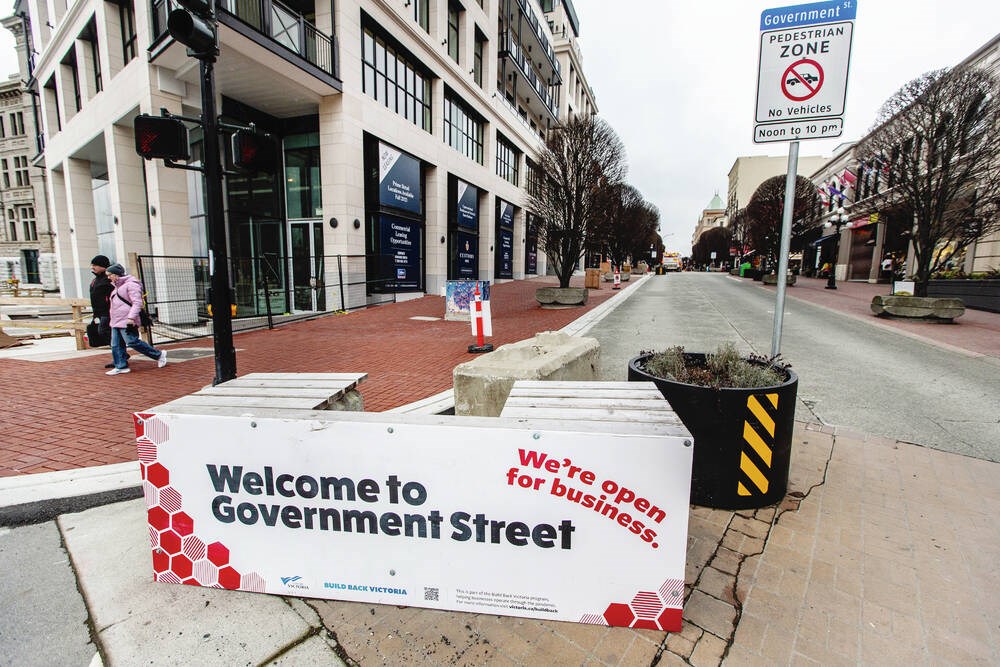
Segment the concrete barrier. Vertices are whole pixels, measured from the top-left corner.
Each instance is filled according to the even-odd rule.
[[[916,319],[949,323],[964,314],[964,304],[960,299],[950,298],[921,297],[893,295],[876,295],[871,302],[871,310],[876,316],[885,317]]]
[[[502,346],[495,351],[478,357],[455,368],[453,372],[455,403],[455,414],[474,416],[499,416],[515,380],[597,380],[596,368],[600,345],[595,338],[575,337],[559,332],[543,332],[530,339]]]

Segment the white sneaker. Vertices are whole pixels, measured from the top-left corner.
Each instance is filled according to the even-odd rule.
[[[128,373],[132,370],[127,367],[119,369],[120,368],[113,368],[105,373],[110,376],[115,375]]]
[[[159,359],[157,361],[157,365],[159,369],[165,366],[167,362],[167,351],[162,349]]]

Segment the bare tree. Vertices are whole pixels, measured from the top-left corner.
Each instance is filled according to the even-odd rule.
[[[606,209],[607,216],[601,230],[603,243],[611,262],[619,266],[629,258],[634,262],[641,258],[649,257],[649,245],[655,245],[658,240],[659,212],[655,206],[645,200],[640,192],[634,187],[624,182],[614,187],[608,189],[609,202]]]
[[[780,249],[780,240],[785,196],[786,176],[781,175],[767,179],[759,186],[752,196],[746,210],[749,220],[747,235],[752,246],[773,265],[777,261]],[[817,196],[815,187],[809,179],[797,175],[795,183],[794,201],[792,213],[793,226],[792,235],[802,233],[801,222],[815,209]]]
[[[731,247],[736,249],[737,256],[734,262],[738,265],[750,248],[750,232],[751,222],[750,217],[745,208],[737,210],[730,220],[728,228],[730,236]]]
[[[915,296],[926,296],[928,281],[934,272],[948,265],[975,241],[1000,229],[1000,89],[996,78],[979,69],[963,67],[931,72],[909,82],[883,105],[874,128],[857,148],[864,170],[858,179],[880,179],[882,187],[873,184],[874,194],[865,197],[855,207],[870,212],[895,208],[913,219],[913,234]]]
[[[600,234],[610,200],[608,191],[622,182],[627,171],[624,146],[612,127],[603,120],[592,116],[579,116],[550,132],[539,163],[542,176],[537,189],[529,196],[529,207],[538,217],[538,246],[548,256],[559,279],[560,287],[568,287],[577,262],[587,247],[600,242]]]

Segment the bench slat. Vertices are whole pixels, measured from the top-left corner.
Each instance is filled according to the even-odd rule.
[[[299,381],[326,380],[337,381],[344,380],[356,383],[360,383],[368,377],[368,373],[252,373],[242,376],[242,379],[255,380],[292,380]]]
[[[356,383],[345,380],[308,381],[290,380],[259,380],[238,378],[216,386],[224,386],[230,388],[277,388],[300,389],[319,389],[337,391],[342,391],[354,387]]]
[[[500,416],[506,418],[526,418],[549,419],[569,421],[602,421],[625,422],[633,421],[640,422],[657,422],[668,421],[672,423],[681,423],[673,411],[649,410],[635,410],[629,409],[621,410],[594,408],[541,408],[512,406],[503,409]]]
[[[586,397],[570,396],[562,397],[548,396],[544,397],[524,396],[516,396],[512,394],[507,400],[504,407],[531,408],[578,408],[582,409],[593,408],[612,408],[616,410],[632,410],[653,411],[674,413],[668,403],[658,394],[653,397]]]
[[[603,398],[635,398],[639,400],[651,400],[658,399],[663,400],[663,395],[656,389],[613,389],[603,390],[591,388],[575,389],[566,387],[556,388],[523,388],[516,385],[511,390],[509,396],[514,397],[558,397]]]
[[[293,398],[316,399],[320,401],[329,401],[334,399],[344,392],[339,391],[331,393],[329,389],[280,388],[270,387],[230,387],[226,384],[208,388],[206,388],[194,393],[195,396],[231,396],[258,397]]]
[[[514,383],[514,387],[528,389],[567,387],[575,389],[644,389],[655,388],[654,384],[650,382],[627,382],[605,381],[556,381],[534,380],[518,380]]]
[[[161,406],[165,409],[170,410],[187,406],[213,406],[230,407],[238,409],[245,408],[286,408],[306,410],[322,409],[328,402],[324,399],[320,399],[257,397],[198,395],[197,395],[188,395]]]

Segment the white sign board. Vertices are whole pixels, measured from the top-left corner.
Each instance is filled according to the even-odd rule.
[[[136,415],[137,444],[147,504],[155,581],[286,595],[413,606],[674,631],[681,629],[692,449],[680,437],[600,434],[487,424],[493,420],[455,417],[381,419],[382,415],[331,416],[329,421],[143,413]]]
[[[842,134],[856,2],[852,0],[833,1],[766,10],[762,13],[754,140],[758,143],[836,137]]]

